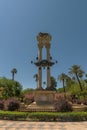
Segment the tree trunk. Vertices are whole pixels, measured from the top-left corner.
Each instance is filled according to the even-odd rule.
[[[66,97],[66,93],[65,86],[65,82],[63,78],[63,83],[64,95],[65,99]]]
[[[77,74],[76,72],[76,77],[79,84],[80,90],[83,91],[83,89],[81,83]]]
[[[66,92],[65,89],[64,78],[63,80],[63,84],[64,94]]]
[[[12,73],[12,80],[14,80],[14,73]]]

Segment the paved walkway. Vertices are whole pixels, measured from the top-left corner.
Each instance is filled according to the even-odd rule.
[[[12,121],[0,120],[0,130],[87,130],[87,122],[34,122],[20,121]]]

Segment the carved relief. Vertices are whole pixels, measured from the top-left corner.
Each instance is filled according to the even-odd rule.
[[[37,37],[37,40],[41,46],[49,47],[50,45],[51,37],[52,36],[47,33],[41,33],[41,31]]]

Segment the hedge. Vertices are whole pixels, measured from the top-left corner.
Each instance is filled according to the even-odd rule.
[[[0,111],[0,119],[13,120],[25,120],[28,115],[28,113],[26,112],[20,112],[12,111],[14,112],[10,111]]]
[[[65,113],[61,112],[63,113],[59,112],[55,113],[57,112],[54,113],[46,112],[41,113],[43,112],[34,112],[36,113],[31,113],[28,115],[30,119],[42,121],[87,121],[87,112],[63,112]]]
[[[0,111],[0,119],[13,120],[20,120],[35,121],[87,121],[87,112],[31,112],[33,113],[27,112],[14,112],[4,111]]]

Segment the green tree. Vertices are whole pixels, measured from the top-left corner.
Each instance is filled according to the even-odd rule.
[[[85,77],[84,81],[87,87],[87,74],[85,74],[86,79]]]
[[[80,81],[80,77],[81,79],[84,73],[84,71],[80,68],[81,67],[77,65],[73,65],[70,69],[69,67],[69,75],[70,73],[73,77],[73,74],[77,80],[79,84],[80,90],[83,91],[83,89],[82,85]]]
[[[19,97],[21,94],[22,90],[22,86],[18,81],[14,81],[13,84],[14,88],[13,92],[14,90],[14,96]]]
[[[67,74],[63,73],[58,76],[58,80],[62,81],[62,82],[64,93],[66,93],[65,87],[66,81],[66,75]]]
[[[27,93],[31,94],[35,91],[34,90],[33,88],[25,88],[27,89],[23,89],[22,92],[23,95]]]
[[[12,80],[8,79],[4,77],[5,78],[0,78],[0,84],[1,86],[0,87],[3,88],[2,97],[6,99],[10,97],[16,96],[20,96],[22,90],[22,86],[19,82]]]
[[[65,78],[65,83],[66,89],[69,88],[70,88],[70,87],[73,83],[73,81],[67,74]]]
[[[14,68],[11,70],[12,76],[12,80],[14,80],[14,76],[17,72],[17,70],[18,69]]]
[[[1,85],[0,87],[0,98],[2,98],[2,96],[4,89]]]
[[[51,79],[51,85],[50,89],[56,91],[57,84],[56,80],[52,75],[50,81]]]

